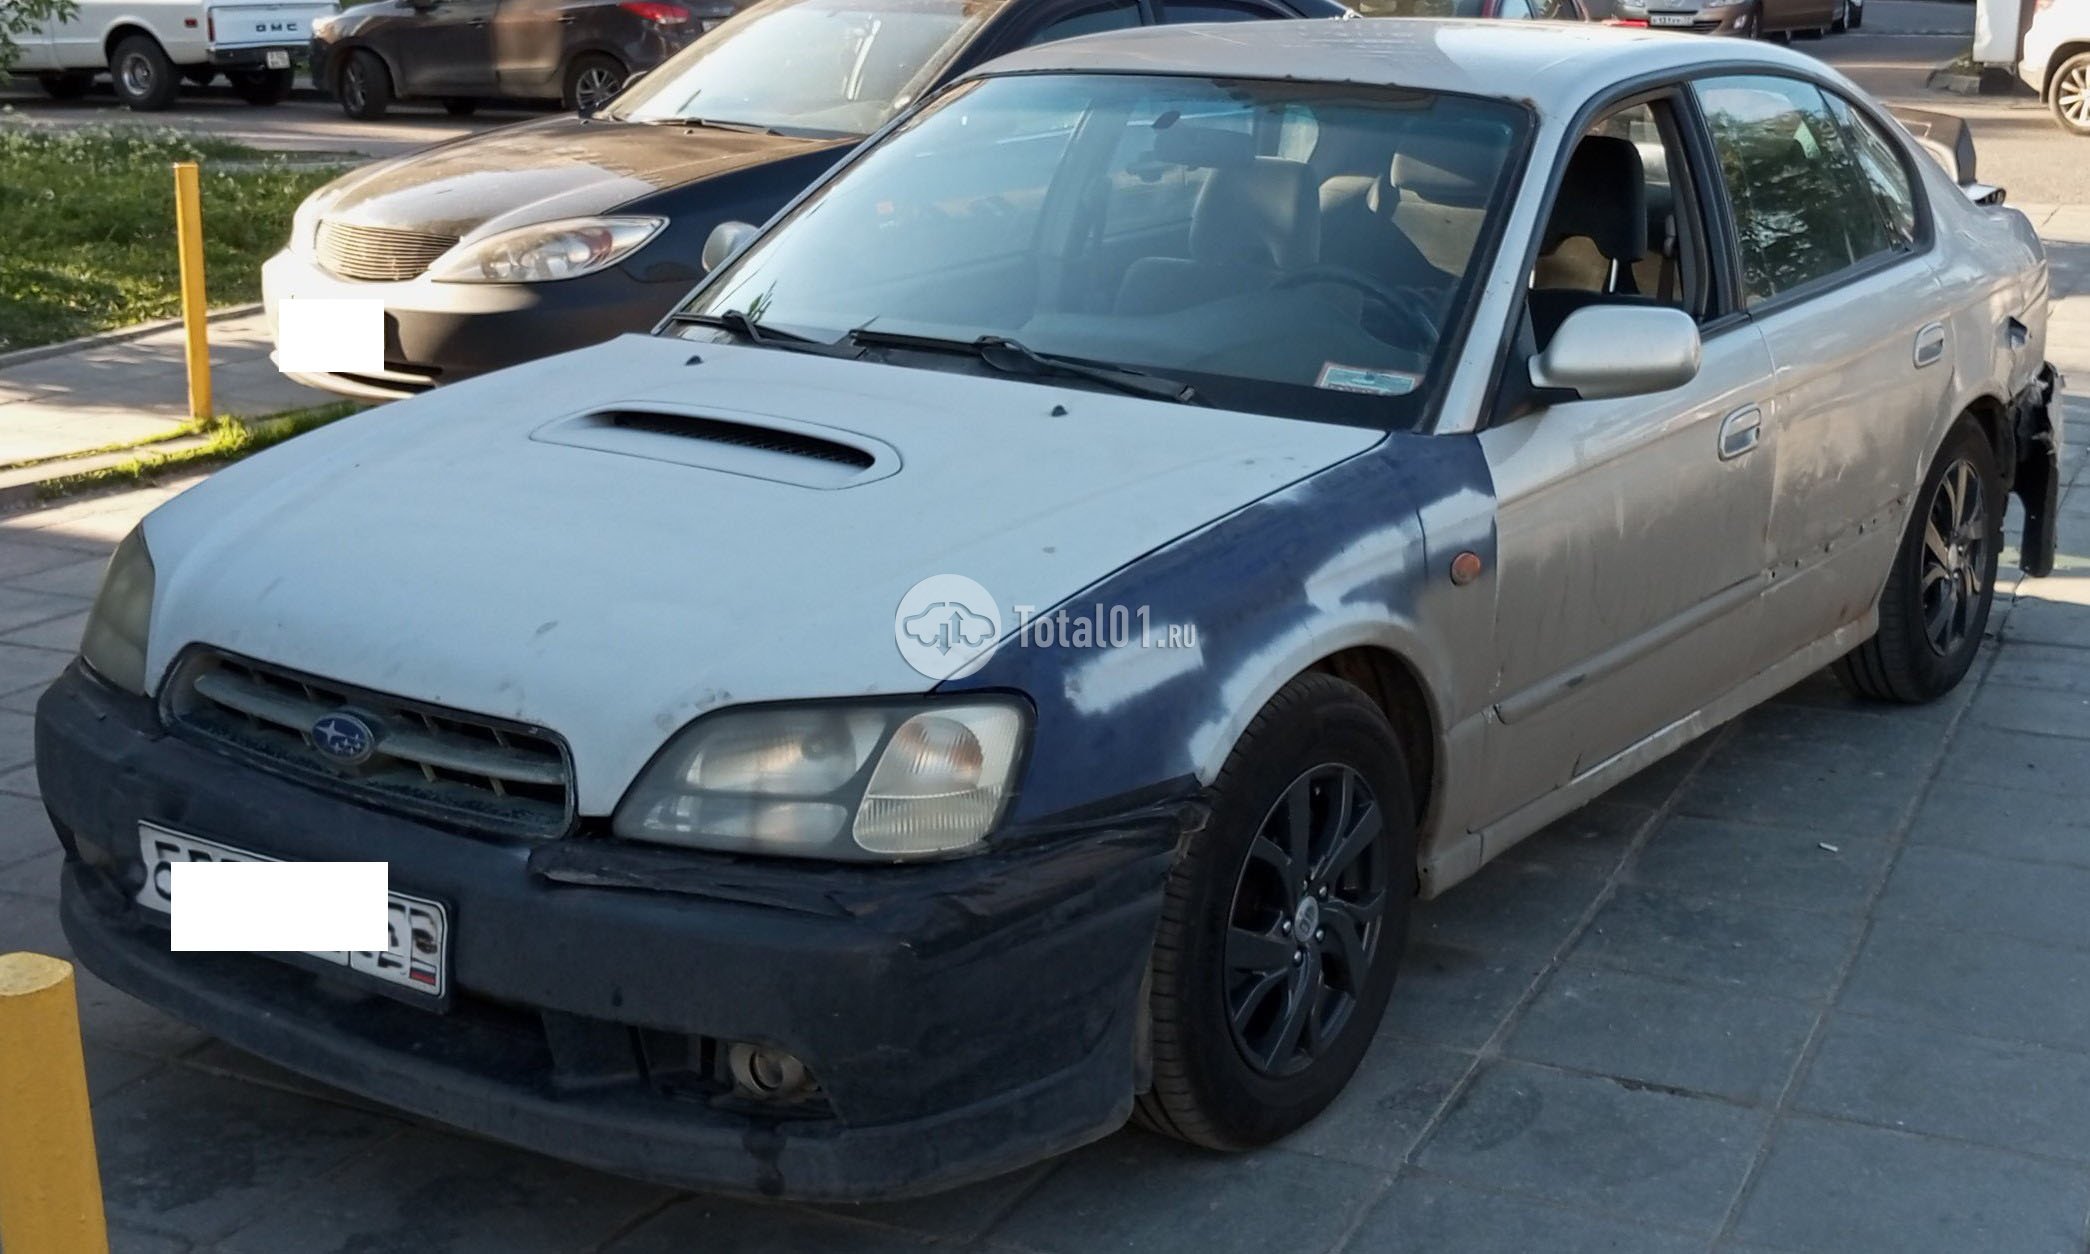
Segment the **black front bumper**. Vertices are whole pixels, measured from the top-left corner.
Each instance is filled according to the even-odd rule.
[[[1180,818],[1166,807],[1099,824],[1018,850],[917,867],[817,867],[743,862],[580,838],[533,847],[478,838],[355,805],[164,734],[146,700],[114,692],[74,669],[40,701],[36,731],[39,780],[68,855],[62,890],[63,925],[80,961],[113,984],[249,1051],[346,1090],[560,1158],[678,1186],[820,1200],[857,1200],[926,1192],[994,1175],[1107,1134],[1127,1117],[1136,1083],[1140,989]],[[255,955],[170,953],[164,918],[132,902],[145,874],[136,836],[141,820],[281,859],[387,860],[394,890],[441,899],[452,909],[452,1007],[445,1013],[403,1003],[338,968]],[[810,1113],[771,1110],[712,1086],[686,1061],[733,1040],[787,1049],[806,1062],[825,1097]]]

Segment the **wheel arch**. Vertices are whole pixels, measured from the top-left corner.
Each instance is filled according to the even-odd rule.
[[[2040,95],[2043,101],[2051,100],[2054,82],[2061,68],[2075,56],[2090,52],[2090,39],[2079,39],[2066,42],[2055,48],[2048,60],[2043,73]]]
[[[114,53],[119,43],[133,35],[142,35],[152,40],[165,55],[167,47],[160,37],[139,19],[124,16],[113,22],[103,38],[102,45],[106,62],[113,69]]]
[[[562,89],[576,62],[588,57],[597,56],[611,60],[621,67],[627,77],[633,72],[630,62],[613,48],[603,43],[591,41],[568,49],[560,62],[555,81]]]
[[[1357,645],[1334,652],[1314,662],[1304,673],[1323,673],[1342,680],[1362,690],[1384,713],[1395,734],[1407,765],[1415,820],[1420,830],[1434,803],[1440,734],[1436,705],[1418,670],[1404,656],[1383,645]]]
[[[330,50],[327,57],[327,81],[323,86],[330,93],[338,96],[341,80],[350,61],[356,54],[366,52],[375,57],[384,68],[391,84],[394,99],[408,99],[400,90],[400,72],[390,55],[376,42],[358,38],[343,39]]]

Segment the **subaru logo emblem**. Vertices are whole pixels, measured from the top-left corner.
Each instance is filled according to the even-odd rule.
[[[321,753],[338,764],[355,767],[366,762],[376,753],[378,736],[374,727],[362,717],[346,711],[337,711],[323,716],[314,723],[311,729],[312,742]]]

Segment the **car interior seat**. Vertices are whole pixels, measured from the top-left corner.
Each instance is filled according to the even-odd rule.
[[[1537,343],[1544,345],[1572,311],[1595,304],[1653,304],[1640,290],[1635,268],[1648,254],[1648,218],[1645,173],[1639,149],[1629,140],[1608,136],[1588,136],[1580,140],[1565,172],[1545,233],[1528,301]]]
[[[1256,156],[1214,167],[1193,205],[1188,234],[1189,258],[1145,257],[1128,266],[1115,303],[1116,313],[1137,315],[1166,312],[1225,297],[1268,288],[1282,272],[1317,263],[1320,257],[1321,229],[1318,189],[1306,163],[1276,157]]]
[[[1382,159],[1379,174],[1339,174],[1323,181],[1319,190],[1323,263],[1359,271],[1392,286],[1420,288],[1433,291],[1447,290],[1456,283],[1456,275],[1434,265],[1413,240],[1395,224],[1395,211],[1403,196],[1392,180],[1390,159]]]
[[[1455,276],[1466,273],[1502,163],[1500,138],[1462,133],[1459,128],[1413,128],[1401,138],[1401,147],[1390,163],[1389,186],[1398,195],[1390,209],[1392,223],[1438,271]]]

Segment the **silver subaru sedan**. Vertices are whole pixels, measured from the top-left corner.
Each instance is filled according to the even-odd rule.
[[[2014,561],[2034,575],[2052,565],[2061,435],[2046,347],[2048,265],[2026,218],[1961,185],[1891,117],[1833,70],[1773,47],[1586,27],[1391,19],[1156,28],[1042,46],[988,65],[907,111],[767,225],[715,231],[706,279],[661,327],[372,410],[235,466],[158,509],[118,550],[76,666],[42,698],[36,731],[41,789],[66,849],[62,911],[75,954],[104,979],[286,1066],[407,1109],[614,1171],[745,1194],[851,1200],[929,1191],[1015,1168],[1139,1121],[1205,1147],[1250,1148],[1300,1129],[1351,1079],[1392,997],[1412,907],[1629,775],[1824,666],[1879,702],[1933,701],[1966,675],[1991,608],[2012,493],[2025,505]],[[395,935],[386,953],[171,953],[169,863],[385,860]]]

